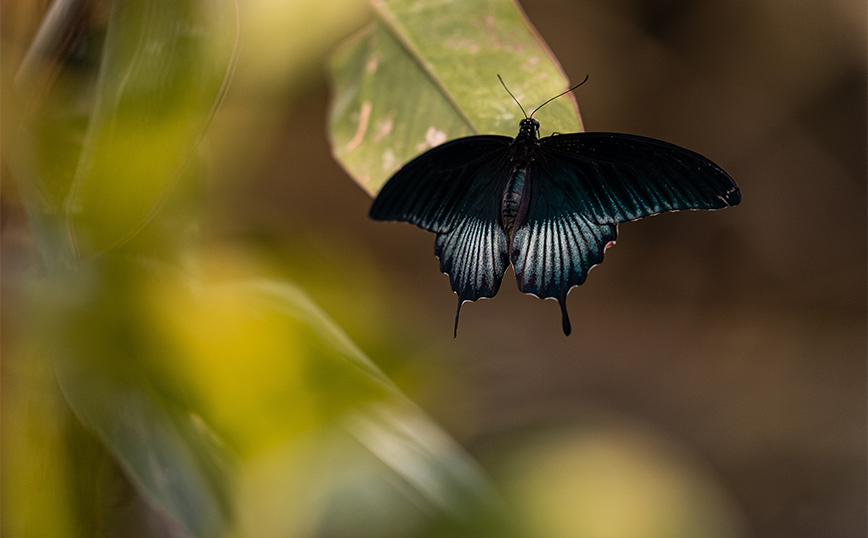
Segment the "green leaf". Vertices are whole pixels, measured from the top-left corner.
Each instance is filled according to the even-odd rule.
[[[446,140],[477,134],[516,135],[522,112],[496,79],[499,73],[529,115],[535,107],[566,89],[569,84],[552,54],[515,3],[509,0],[475,0],[448,3],[390,0],[373,2],[379,20],[344,44],[334,55],[331,68],[334,96],[330,113],[330,134],[333,154],[351,176],[373,195],[393,172],[414,156]],[[537,116],[544,132],[573,132],[582,130],[575,99],[569,94],[546,105]]]
[[[78,270],[52,282],[34,281],[33,302],[28,310],[32,344],[43,347],[53,359],[58,382],[67,402],[83,425],[97,436],[125,470],[132,483],[149,503],[195,537],[215,537],[224,535],[232,518],[231,491],[235,479],[231,456],[224,443],[185,397],[151,366],[151,357],[161,349],[160,342],[142,321],[140,290],[142,271],[133,264],[110,262],[103,257],[97,262],[82,262]]]
[[[97,433],[114,457],[118,459],[138,489],[152,505],[178,522],[194,537],[216,537],[225,535],[232,513],[229,497],[234,469],[229,467],[224,447],[197,414],[179,406],[143,384],[106,374],[105,370],[71,369],[68,363],[57,371],[66,398],[86,427]]]
[[[477,525],[500,524],[506,517],[491,483],[470,456],[413,403],[376,366],[299,288],[272,280],[213,280],[208,269],[198,279],[164,268],[158,271],[108,255],[83,263],[79,272],[34,293],[32,341],[49,348],[63,394],[80,421],[104,443],[142,494],[156,508],[194,537],[278,535],[260,528],[259,511],[290,496],[299,503],[263,516],[272,525],[301,532],[308,520],[320,526],[334,509],[379,537],[377,530],[408,518],[423,526],[432,519],[465,529]],[[388,492],[365,512],[355,514],[343,495],[359,486],[359,476],[366,486]],[[225,271],[233,262],[219,257],[202,265]]]
[[[127,241],[148,221],[196,153],[196,145],[222,93],[233,57],[235,8],[233,0],[204,3],[187,0],[130,0],[113,3],[96,90],[95,106],[90,119],[67,205],[69,227],[77,252],[84,257],[110,249]]]

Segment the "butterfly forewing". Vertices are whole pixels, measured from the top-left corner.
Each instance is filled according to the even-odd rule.
[[[666,142],[633,135],[606,133],[575,133],[541,138],[536,163],[548,170],[554,183],[574,210],[602,224],[628,221],[667,211],[694,209],[717,209],[737,204],[740,200],[740,192],[732,179],[723,169],[699,154]]]
[[[382,188],[371,207],[370,216],[376,220],[407,221],[431,232],[448,232],[453,226],[457,217],[469,214],[481,193],[486,190],[491,182],[500,180],[498,172],[505,162],[509,144],[512,139],[502,136],[484,135],[461,138],[442,144],[415,158],[396,172]]]

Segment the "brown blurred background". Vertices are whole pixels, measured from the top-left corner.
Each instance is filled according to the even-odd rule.
[[[509,272],[496,299],[465,305],[457,339],[450,334],[456,301],[433,253],[434,236],[408,225],[374,223],[365,217],[371,201],[331,159],[324,130],[328,91],[324,73],[315,67],[283,119],[283,132],[267,142],[268,162],[228,191],[214,217],[227,237],[270,245],[296,264],[293,274],[398,383],[430,373],[403,386],[478,457],[536,427],[603,414],[638,422],[690,449],[715,475],[743,515],[747,535],[763,537],[859,537],[866,533],[866,78],[865,4],[856,0],[827,2],[646,0],[589,1],[524,0],[522,6],[574,82],[591,75],[577,95],[586,129],[642,134],[686,146],[715,160],[730,172],[743,191],[742,205],[721,212],[666,215],[621,225],[619,241],[585,283],[569,295],[574,335],[563,337],[557,305],[518,293]]]
[[[381,367],[495,475],[499,454],[539,431],[568,425],[606,424],[649,432],[682,451],[724,492],[747,537],[860,537],[866,535],[866,149],[866,10],[859,0],[809,1],[758,0],[523,0],[523,8],[574,82],[590,76],[577,95],[586,130],[634,133],[670,141],[706,155],[729,171],[742,189],[743,203],[731,210],[660,216],[622,225],[617,245],[569,299],[574,334],[563,337],[557,304],[520,294],[509,271],[496,299],[465,305],[457,339],[451,338],[455,299],[433,253],[434,236],[408,225],[375,223],[366,217],[371,200],[332,160],[325,130],[329,91],[325,63],[338,35],[315,42],[305,59],[291,64],[292,81],[266,87],[262,80],[245,80],[244,49],[234,85],[215,121],[213,182],[208,188],[204,229],[207,240],[257,249],[281,273],[301,284]],[[22,243],[26,224],[7,191],[4,200],[4,258]],[[251,50],[266,59],[269,50]]]

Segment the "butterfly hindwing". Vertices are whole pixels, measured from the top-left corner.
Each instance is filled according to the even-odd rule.
[[[617,238],[617,224],[597,224],[579,213],[553,180],[553,176],[564,173],[559,169],[543,168],[536,162],[529,167],[527,174],[527,184],[523,197],[527,202],[518,216],[518,225],[512,238],[510,258],[514,268],[519,289],[523,292],[533,294],[541,298],[554,298],[559,302],[562,312],[564,333],[569,335],[571,328],[566,308],[566,297],[571,288],[584,282],[590,269],[601,262],[607,245]]]
[[[378,194],[370,210],[370,217],[376,220],[390,220],[410,222],[426,230],[438,233],[448,232],[454,225],[457,216],[467,215],[481,193],[488,187],[489,183],[498,179],[499,168],[504,164],[511,139],[503,136],[484,135],[461,138],[439,145],[410,161],[391,177]]]
[[[738,204],[741,197],[740,192],[729,174],[708,159],[694,152],[662,141],[634,135],[607,133],[575,133],[547,137],[540,140],[537,163],[549,170],[554,183],[563,193],[572,208],[602,224],[629,221],[666,211],[694,209],[717,209]]]
[[[437,234],[435,246],[435,253],[440,260],[441,271],[449,275],[452,289],[458,295],[458,304],[455,321],[455,331],[456,335],[461,305],[466,301],[474,301],[483,297],[493,297],[499,289],[505,270],[509,263],[507,237],[500,223],[499,213],[500,209],[499,182],[492,182],[465,214],[457,218],[451,232]]]

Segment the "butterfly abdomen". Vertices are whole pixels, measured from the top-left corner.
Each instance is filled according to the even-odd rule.
[[[517,217],[525,189],[528,168],[533,161],[538,148],[538,135],[539,123],[536,119],[527,118],[520,121],[520,130],[515,139],[510,143],[509,154],[509,161],[512,166],[510,177],[504,189],[500,208],[501,224],[504,231],[510,236],[515,225]]]
[[[526,169],[522,168],[517,170],[513,173],[512,177],[504,190],[501,202],[501,224],[504,230],[509,236],[514,227],[524,189],[526,176]]]

